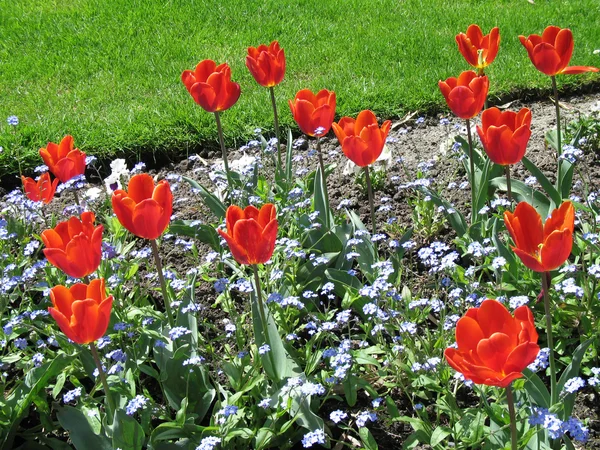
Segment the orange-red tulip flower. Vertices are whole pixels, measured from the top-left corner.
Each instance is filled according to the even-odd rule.
[[[194,71],[186,70],[182,73],[182,80],[186,88],[193,98],[195,102],[208,112],[220,112],[228,109],[236,103],[240,95],[240,84],[231,81],[231,70],[228,64],[224,63],[217,66],[213,60],[202,60],[196,67]]]
[[[297,93],[294,101],[288,100],[289,105],[294,119],[303,133],[309,136],[322,136],[327,134],[331,128],[332,123],[335,115],[336,103],[336,97],[335,92],[324,89],[320,91],[315,95],[309,89],[303,89]],[[315,132],[319,129],[319,133]]]
[[[459,33],[456,37],[456,41],[460,52],[468,63],[472,66],[480,70],[488,66],[495,58],[498,52],[500,41],[500,36],[498,27],[494,27],[489,34],[484,36],[479,26],[475,24],[471,24],[468,28],[466,33]]]
[[[257,47],[249,47],[246,59],[246,65],[257,83],[268,88],[272,87],[280,83],[284,78],[286,62],[284,51],[277,41],[273,41],[269,46],[263,44]]]
[[[482,302],[481,307],[469,309],[464,316],[458,322],[456,328],[457,348],[447,348],[444,354],[450,366],[475,383],[506,388],[513,380],[522,377],[522,371],[534,361],[539,352],[538,339],[532,312],[527,306],[522,306],[516,309],[513,317],[503,305],[496,300],[489,299]]]
[[[39,153],[45,163],[53,174],[63,183],[71,179],[76,176],[84,174],[86,165],[85,164],[86,154],[74,147],[74,141],[72,136],[66,135],[58,145],[50,141],[46,148],[40,148]]]
[[[129,231],[138,237],[152,240],[160,237],[169,224],[172,213],[173,196],[169,184],[166,180],[161,180],[155,187],[153,178],[147,174],[137,174],[130,179],[127,192],[121,189],[114,192],[112,198],[113,210],[121,224]]]
[[[59,181],[57,177],[52,181],[48,172],[46,172],[41,175],[37,181],[31,178],[22,176],[21,177],[26,196],[31,200],[35,202],[41,202],[48,204],[53,199],[57,185]]]
[[[364,167],[374,163],[380,156],[384,147],[387,136],[390,130],[391,124],[390,120],[385,121],[380,128],[373,112],[369,110],[365,110],[360,112],[356,120],[349,117],[344,117],[337,123],[332,124],[335,133],[345,155],[358,166]]]
[[[48,308],[49,312],[58,324],[61,330],[69,339],[79,344],[86,344],[96,341],[104,335],[109,324],[113,298],[112,296],[106,296],[105,283],[103,278],[90,281],[89,285],[81,283],[75,284],[69,288],[59,285],[51,289],[50,296],[53,306]]]
[[[240,207],[233,205],[229,206],[226,212],[226,222],[227,232],[218,229],[219,234],[225,239],[235,260],[240,264],[251,265],[268,262],[273,253],[278,230],[278,223],[276,217],[276,210],[274,204],[264,204],[260,210],[253,206],[248,206],[243,211]]]
[[[490,160],[497,164],[504,166],[519,163],[525,154],[527,144],[531,134],[531,111],[527,108],[522,108],[518,113],[511,111],[507,111],[501,112],[496,106],[483,111],[481,119],[483,124],[477,127],[477,132],[483,145],[484,149]]]
[[[46,248],[42,251],[50,263],[68,275],[75,278],[82,278],[94,272],[101,263],[101,253],[103,225],[94,226],[95,216],[93,212],[83,212],[80,219],[72,216],[68,221],[61,222],[53,229],[42,231],[41,238]]]
[[[487,76],[479,76],[473,71],[466,71],[461,73],[458,78],[451,77],[444,81],[439,81],[439,87],[449,107],[455,115],[463,119],[470,119],[476,116],[483,108],[488,91],[489,83]]]
[[[527,267],[536,272],[548,272],[558,268],[568,259],[572,248],[572,236],[574,228],[574,208],[571,202],[567,201],[553,211],[550,218],[549,217],[543,225],[541,217],[534,207],[526,202],[520,202],[513,213],[506,211],[504,215],[504,222],[515,244],[512,249]]]
[[[556,26],[548,26],[541,36],[533,34],[526,38],[520,34],[519,39],[527,51],[531,61],[538,70],[547,75],[552,76],[560,74],[575,74],[592,71],[598,72],[598,68],[586,66],[575,66],[567,67],[571,58],[574,46],[574,42],[572,33],[570,29],[562,29]]]

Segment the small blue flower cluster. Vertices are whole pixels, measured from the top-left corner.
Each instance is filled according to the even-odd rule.
[[[529,424],[532,426],[540,425],[548,431],[549,436],[553,439],[558,439],[568,433],[574,439],[581,442],[586,442],[589,437],[589,430],[578,420],[572,417],[565,421],[561,421],[556,414],[549,412],[548,409],[544,408],[533,407],[531,416],[529,418]]]

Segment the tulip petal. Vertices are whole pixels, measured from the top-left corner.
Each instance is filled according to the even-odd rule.
[[[274,251],[275,246],[275,242],[277,238],[278,228],[278,224],[277,220],[271,220],[264,228],[261,235],[260,239],[262,243],[260,254],[258,256],[258,260],[264,263],[268,261],[271,257]]]
[[[122,225],[130,232],[134,234],[133,214],[136,204],[132,199],[128,197],[126,192],[122,190],[118,190],[113,193],[111,200],[113,211]]]
[[[70,291],[66,286],[58,285],[50,289],[50,297],[55,309],[68,318],[72,315],[72,310],[71,306],[75,299]]]
[[[515,372],[521,372],[536,359],[540,349],[537,343],[529,342],[517,346],[509,355],[504,365],[504,373]]]
[[[206,83],[201,83],[197,82],[191,87],[190,92],[195,102],[208,112],[213,112],[217,111],[218,104],[217,95],[213,87]]]
[[[571,66],[564,69],[559,73],[566,74],[577,74],[589,72],[596,72],[600,71],[598,68],[590,66]]]
[[[134,234],[139,237],[152,240],[153,239],[157,239],[163,233],[164,229],[159,229],[157,225],[163,211],[162,207],[153,199],[147,199],[137,204],[134,209],[132,219]]]
[[[73,314],[71,321],[71,328],[76,331],[79,338],[79,344],[87,344],[96,340],[102,336],[96,336],[96,332],[98,319],[98,305],[94,299],[76,300],[72,306]]]
[[[511,248],[515,254],[519,257],[525,266],[532,270],[536,272],[545,272],[544,266],[537,258],[526,252],[522,250],[517,247],[511,247]]]
[[[356,164],[357,166],[364,167],[373,162],[372,154],[369,150],[368,144],[359,137],[351,135],[346,137],[342,143],[342,150],[346,157]]]
[[[543,242],[543,227],[541,217],[534,207],[526,202],[519,202],[513,214],[508,211],[504,213],[505,224],[517,247],[521,250],[532,255],[537,254],[539,247]]]
[[[456,327],[456,341],[460,352],[465,353],[471,351],[475,351],[477,347],[477,343],[481,340],[485,338],[485,336],[478,322],[470,317],[466,316],[458,320]]]
[[[68,338],[74,342],[79,343],[80,339],[78,334],[71,328],[70,321],[58,310],[49,306],[48,310],[50,314],[56,321],[60,329]]]
[[[546,75],[553,76],[560,72],[562,68],[560,67],[561,59],[554,46],[543,41],[541,44],[535,46],[532,52],[532,61],[537,69]]]
[[[226,241],[234,259],[240,264],[246,265],[250,264],[247,253],[245,248],[238,244],[233,237],[225,233],[221,230],[217,230],[219,233]]]
[[[237,221],[245,218],[245,213],[240,207],[235,205],[232,205],[227,208],[226,213],[226,226],[227,232],[231,236],[233,236],[233,232],[234,226]]]
[[[574,42],[572,33],[570,29],[561,29],[557,34],[555,38],[554,45],[555,49],[557,53],[560,57],[560,67],[559,65],[561,71],[567,66],[572,56],[573,51],[574,47]]]
[[[544,241],[553,232],[559,230],[568,229],[572,232],[574,228],[575,210],[573,204],[569,201],[564,201],[560,207],[552,211],[551,216],[546,221],[544,225]]]
[[[254,264],[263,263],[267,261],[261,260],[261,258],[265,253],[264,248],[265,244],[261,239],[263,228],[254,220],[248,219],[238,221],[235,225],[233,237],[236,243],[245,248],[248,264]]]
[[[513,322],[513,318],[504,305],[496,300],[487,299],[483,301],[479,308],[477,316],[477,321],[485,337],[489,337],[498,332],[505,332],[505,324]]]
[[[544,243],[540,251],[541,261],[545,272],[554,270],[561,266],[570,256],[572,248],[572,232],[566,228],[565,230],[551,233]]]
[[[144,200],[149,199],[153,197],[154,187],[154,180],[149,174],[143,173],[131,178],[128,185],[127,195],[137,204]]]
[[[260,210],[258,215],[257,220],[259,224],[264,229],[272,220],[276,218],[276,210],[274,204],[268,203],[262,206]]]
[[[113,297],[109,296],[101,302],[98,308],[98,317],[93,335],[98,337],[95,338],[98,339],[103,336],[106,332],[110,319],[113,301]]]

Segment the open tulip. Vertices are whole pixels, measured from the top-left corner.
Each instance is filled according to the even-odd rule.
[[[336,103],[336,97],[335,92],[324,89],[320,91],[315,95],[309,89],[303,89],[297,93],[294,101],[288,100],[289,105],[294,119],[303,133],[309,136],[324,136],[329,132],[335,115]]]
[[[226,110],[233,106],[239,98],[240,94],[240,84],[231,81],[231,70],[228,64],[224,63],[217,66],[213,60],[202,60],[196,67],[194,71],[186,70],[182,73],[182,80],[186,88],[193,98],[195,102],[208,112],[218,112]]]
[[[53,287],[50,291],[50,296],[53,306],[48,308],[50,314],[55,319],[63,333],[70,339],[79,344],[86,344],[94,342],[103,336],[106,332],[110,319],[113,297],[106,295],[104,279],[94,279],[88,285],[81,283],[76,284],[68,288],[61,285]]]
[[[42,231],[41,238],[46,248],[42,251],[50,263],[68,275],[75,278],[82,278],[94,272],[100,266],[102,251],[102,239],[103,225],[94,226],[95,216],[93,212],[83,212],[80,219],[72,216],[68,221],[61,222],[53,229]]]
[[[484,105],[487,96],[489,84],[487,76],[479,76],[473,71],[463,71],[458,78],[451,77],[444,81],[439,81],[439,87],[449,107],[455,115],[463,119],[470,119],[476,116],[480,112]]]
[[[22,176],[21,178],[26,196],[31,200],[35,202],[42,202],[46,204],[50,203],[54,196],[59,179],[55,178],[52,182],[48,172],[46,172],[41,175],[37,181],[31,178]]]
[[[234,258],[238,263],[246,265],[253,265],[267,262],[271,257],[273,253],[277,236],[278,224],[276,217],[276,210],[274,204],[264,204],[260,210],[251,205],[243,210],[239,207],[234,205],[229,206],[226,212],[226,224],[227,232],[218,229],[219,234],[226,240]]]
[[[531,61],[538,70],[546,75],[553,76],[560,74],[575,74],[592,71],[597,72],[598,68],[587,66],[572,66],[568,67],[573,52],[574,42],[572,33],[570,29],[562,29],[556,26],[548,26],[541,35],[532,34],[527,37],[520,35],[519,38],[526,50]]]
[[[273,41],[269,46],[263,44],[256,47],[249,47],[246,59],[246,65],[257,83],[265,87],[272,87],[280,83],[284,78],[286,62],[284,51],[277,41]]]
[[[493,62],[498,52],[500,40],[500,36],[498,27],[493,27],[489,34],[484,36],[479,26],[475,24],[471,24],[468,28],[466,33],[459,33],[456,37],[456,41],[460,52],[468,63],[479,70],[483,69]]]
[[[574,208],[571,202],[566,201],[559,208],[554,210],[551,215],[543,225],[541,215],[528,202],[520,202],[513,213],[506,211],[504,215],[504,222],[515,244],[512,249],[527,267],[536,272],[547,272],[557,269],[568,259],[572,248],[572,235],[574,228]]]
[[[129,231],[138,237],[153,240],[161,236],[169,224],[172,213],[173,196],[169,184],[166,180],[162,180],[155,186],[153,178],[147,174],[137,174],[130,179],[127,192],[119,189],[114,192],[112,198],[113,209],[120,223]]]
[[[364,167],[374,163],[378,159],[382,152],[388,134],[390,130],[391,124],[390,120],[385,121],[380,128],[376,118],[373,112],[369,110],[365,110],[360,112],[356,120],[349,117],[344,117],[337,123],[332,124],[335,133],[345,155],[358,166]]]
[[[72,136],[66,135],[58,145],[50,141],[46,148],[40,148],[39,153],[45,163],[53,174],[63,183],[68,181],[76,176],[84,174],[86,166],[85,162],[86,158],[86,154],[74,147],[74,141]]]
[[[480,138],[485,151],[492,162],[504,166],[518,163],[524,156],[531,133],[531,111],[527,108],[522,108],[518,113],[511,111],[506,111],[502,112],[497,108],[494,107],[484,110],[481,117],[482,125],[477,127],[477,132]]]
[[[470,308],[458,322],[456,328],[456,338],[457,348],[447,348],[444,353],[447,361],[453,369],[463,374],[465,378],[475,383],[504,388],[508,387],[513,380],[522,377],[522,371],[534,361],[539,352],[538,337],[532,312],[527,306],[521,306],[514,311],[514,318],[498,300],[487,299],[477,308]]]

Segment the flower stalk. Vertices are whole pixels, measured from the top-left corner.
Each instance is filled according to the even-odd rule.
[[[220,114],[218,111],[214,111],[217,128],[219,138],[219,142],[221,149],[224,166],[224,170],[225,170],[229,188],[231,192],[233,189],[233,182],[231,178],[228,161],[227,151],[225,146],[221,122],[220,118]]]
[[[510,419],[511,441],[511,450],[518,450],[518,444],[516,422],[515,408],[514,401],[514,397],[512,391],[511,385],[508,385],[506,388],[507,401],[508,405]]]
[[[108,407],[109,409],[107,414],[109,419],[108,422],[112,424],[114,413],[116,410],[115,404],[113,399],[110,393],[109,384],[108,386],[106,375],[104,371],[94,342],[89,343],[92,355],[98,369],[100,378],[105,392],[105,396],[108,402]]]
[[[152,239],[150,242],[157,270],[162,292],[164,303],[168,321],[171,328],[174,326],[174,321],[167,289],[166,282],[164,277],[162,265],[157,245],[156,240]]]
[[[473,146],[471,132],[470,119],[466,119],[466,124],[468,139],[469,154],[470,172],[470,180],[469,180],[471,187],[471,225],[475,222],[476,207],[475,182],[475,172],[473,154]]]
[[[368,165],[364,167],[365,171],[365,177],[367,186],[368,194],[368,198],[370,207],[370,211],[372,226],[372,232],[374,236],[376,233],[376,225],[374,208],[374,204],[372,186],[370,175],[369,167]]]
[[[556,371],[554,355],[554,350],[552,328],[552,318],[550,310],[549,285],[550,277],[550,272],[542,272],[541,274],[544,305],[545,313],[546,329],[547,343],[549,350],[550,380],[551,386],[551,405],[557,404],[558,398],[556,384]]]
[[[285,172],[285,168],[283,166],[281,151],[280,134],[279,126],[277,109],[275,96],[273,87],[269,87],[270,95],[274,116],[274,124],[276,139],[277,150],[278,164],[281,169]]]

